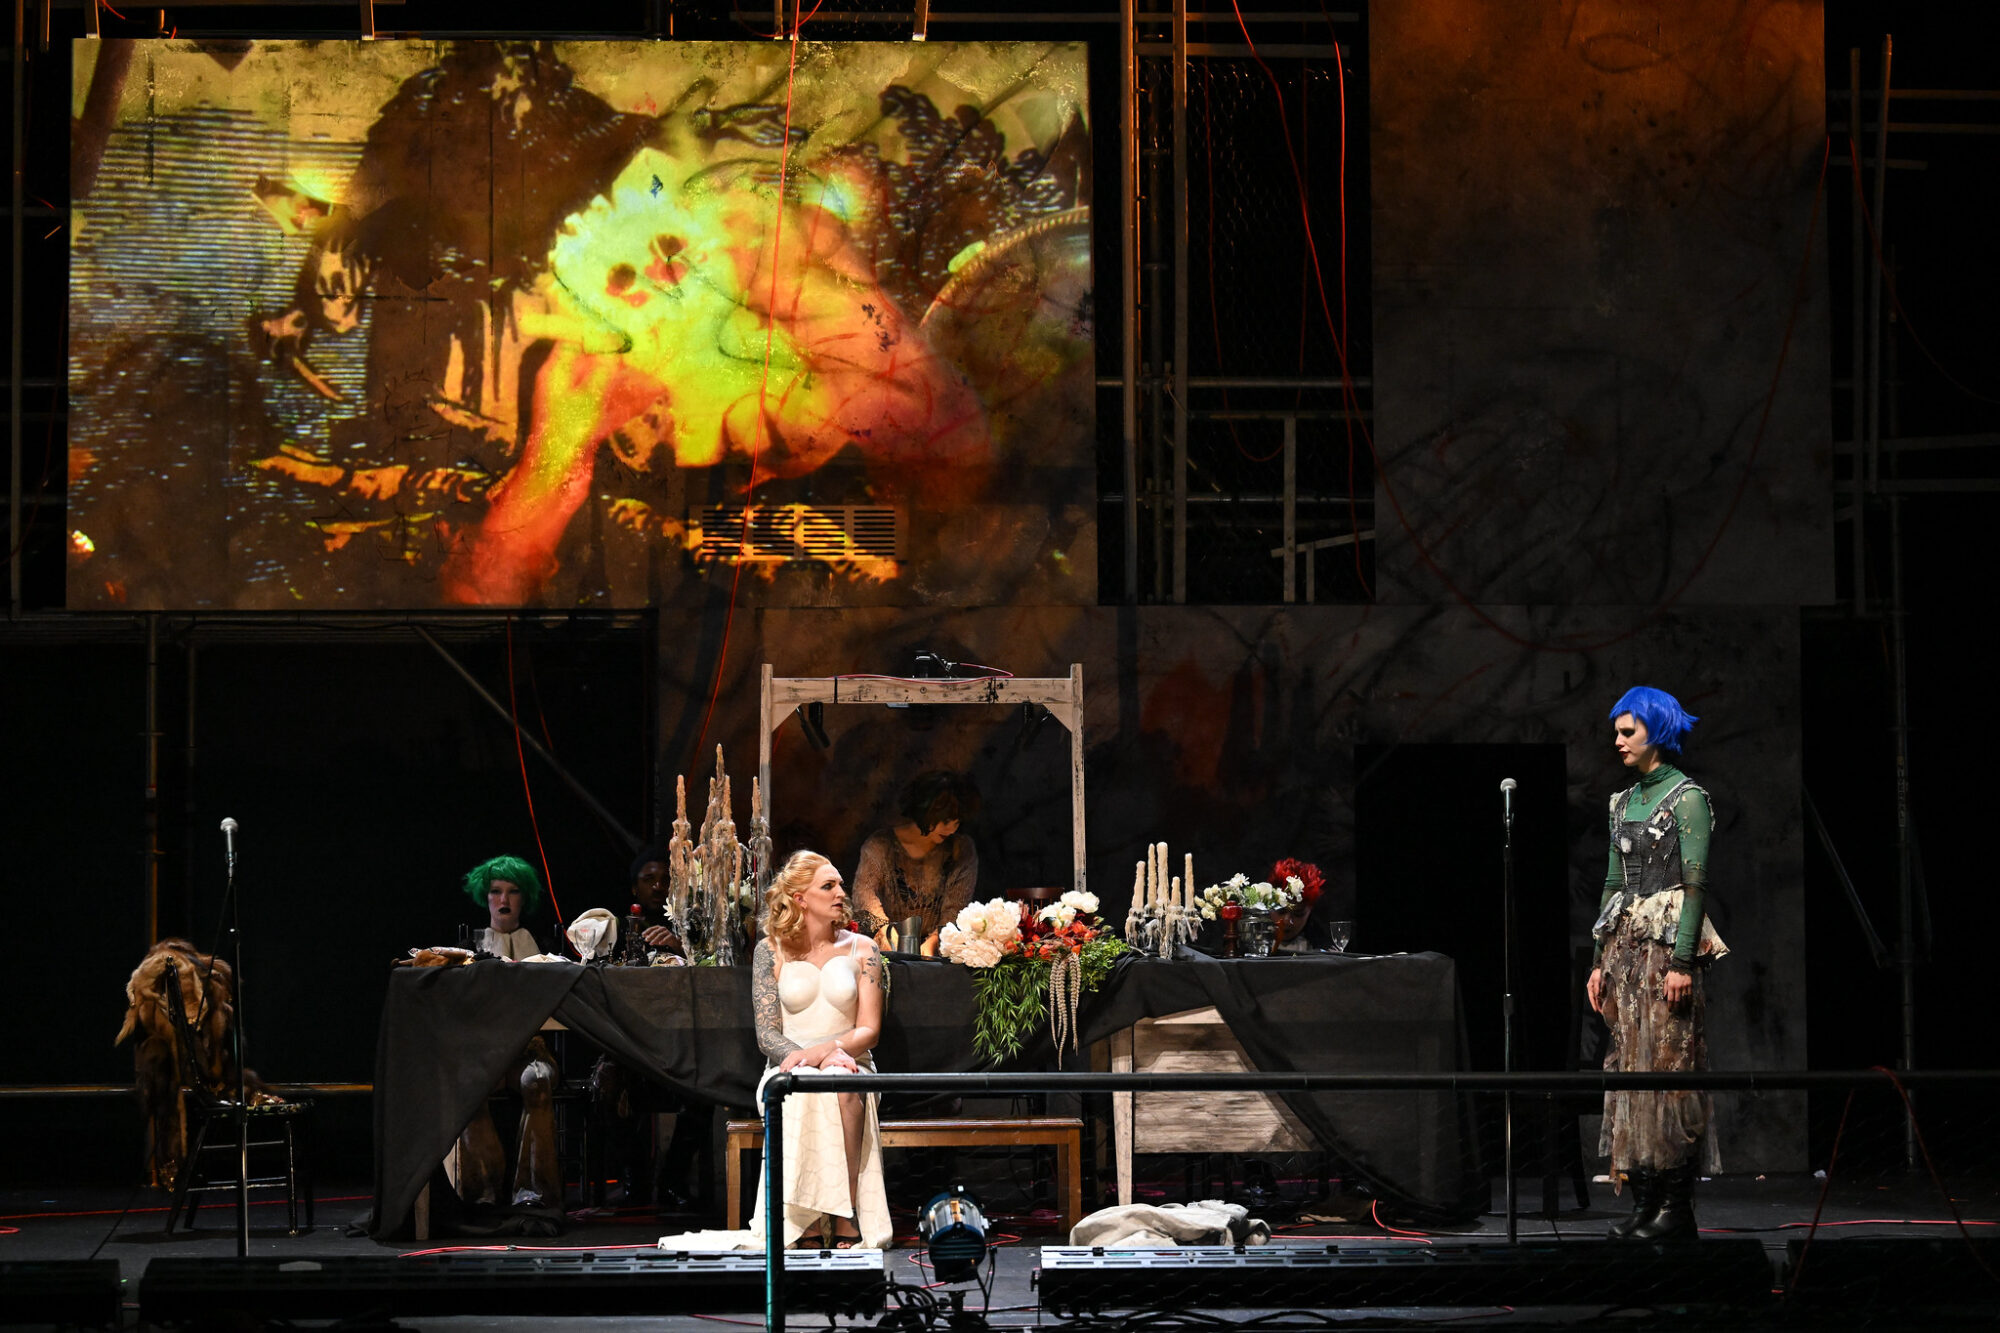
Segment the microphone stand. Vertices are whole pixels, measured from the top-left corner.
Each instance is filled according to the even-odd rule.
[[[1503,1072],[1510,1074],[1514,1071],[1514,1004],[1513,983],[1515,909],[1514,902],[1513,812],[1512,807],[1513,779],[1502,782],[1503,806]],[[1508,1244],[1517,1244],[1517,1185],[1514,1166],[1514,1102],[1512,1089],[1503,1092],[1504,1145],[1503,1156],[1506,1235]]]
[[[236,891],[235,877],[236,859],[233,843],[235,820],[226,818],[223,827],[227,846],[225,900],[228,910],[229,932],[234,978],[233,1051],[238,1073],[238,1116],[237,1249],[239,1258],[248,1258],[249,1238],[248,1190],[249,1166],[248,1126],[250,1121],[243,1042],[244,1006],[244,979],[240,922],[240,900]]]

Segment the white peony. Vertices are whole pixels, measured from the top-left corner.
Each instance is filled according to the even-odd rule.
[[[1038,919],[1050,923],[1058,929],[1067,927],[1076,919],[1077,911],[1065,901],[1044,908],[1037,915]]]
[[[970,903],[957,915],[956,924],[958,929],[970,935],[978,935],[984,932],[987,926],[987,906],[981,903]]]
[[[1095,915],[1099,909],[1099,901],[1095,895],[1086,891],[1071,891],[1063,894],[1059,900],[1060,904],[1071,909],[1073,915]]]
[[[953,961],[965,966],[976,968],[987,968],[996,965],[1004,955],[1004,950],[996,943],[990,940],[955,932],[950,941],[946,943],[941,936],[940,951]]]

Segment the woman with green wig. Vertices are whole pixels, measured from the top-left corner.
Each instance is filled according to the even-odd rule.
[[[478,943],[481,953],[517,961],[543,952],[532,933],[523,926],[524,917],[538,909],[543,890],[534,868],[517,856],[499,855],[479,864],[466,874],[461,884],[465,893],[489,913],[489,924]]]
[[[500,1076],[494,1091],[518,1093],[522,1103],[514,1176],[510,1186],[505,1180],[505,1155],[488,1106],[484,1100],[460,1134],[456,1187],[461,1198],[471,1204],[504,1205],[561,1212],[563,1188],[556,1152],[552,1094],[558,1078],[554,1058],[540,1038],[536,1036]],[[483,952],[498,958],[518,961],[543,952],[531,932],[522,925],[524,917],[539,906],[543,887],[534,869],[521,858],[502,854],[481,863],[466,873],[461,886],[464,892],[488,911],[489,924],[479,941]]]

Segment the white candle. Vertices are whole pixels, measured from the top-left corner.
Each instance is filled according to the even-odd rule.
[[[1180,907],[1181,880],[1177,877],[1171,879],[1169,903],[1176,908]]]
[[[1135,863],[1135,879],[1132,894],[1132,905],[1135,910],[1144,907],[1145,877],[1145,862]]]
[[[1195,885],[1192,854],[1188,852],[1184,859],[1184,877],[1182,882],[1185,887],[1185,897],[1184,906],[1191,909],[1195,906]]]
[[[1165,894],[1167,889],[1167,844],[1163,841],[1155,845],[1156,867],[1155,877],[1156,893],[1156,906],[1163,908],[1166,904]]]

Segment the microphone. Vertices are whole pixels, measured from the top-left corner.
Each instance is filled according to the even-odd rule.
[[[234,835],[238,827],[237,820],[226,816],[220,823],[220,829],[225,837],[227,866],[229,873],[233,875],[236,858],[234,847]]]
[[[1501,780],[1500,789],[1503,796],[1503,817],[1510,825],[1512,818],[1512,796],[1517,787],[1516,781],[1510,777]]]

